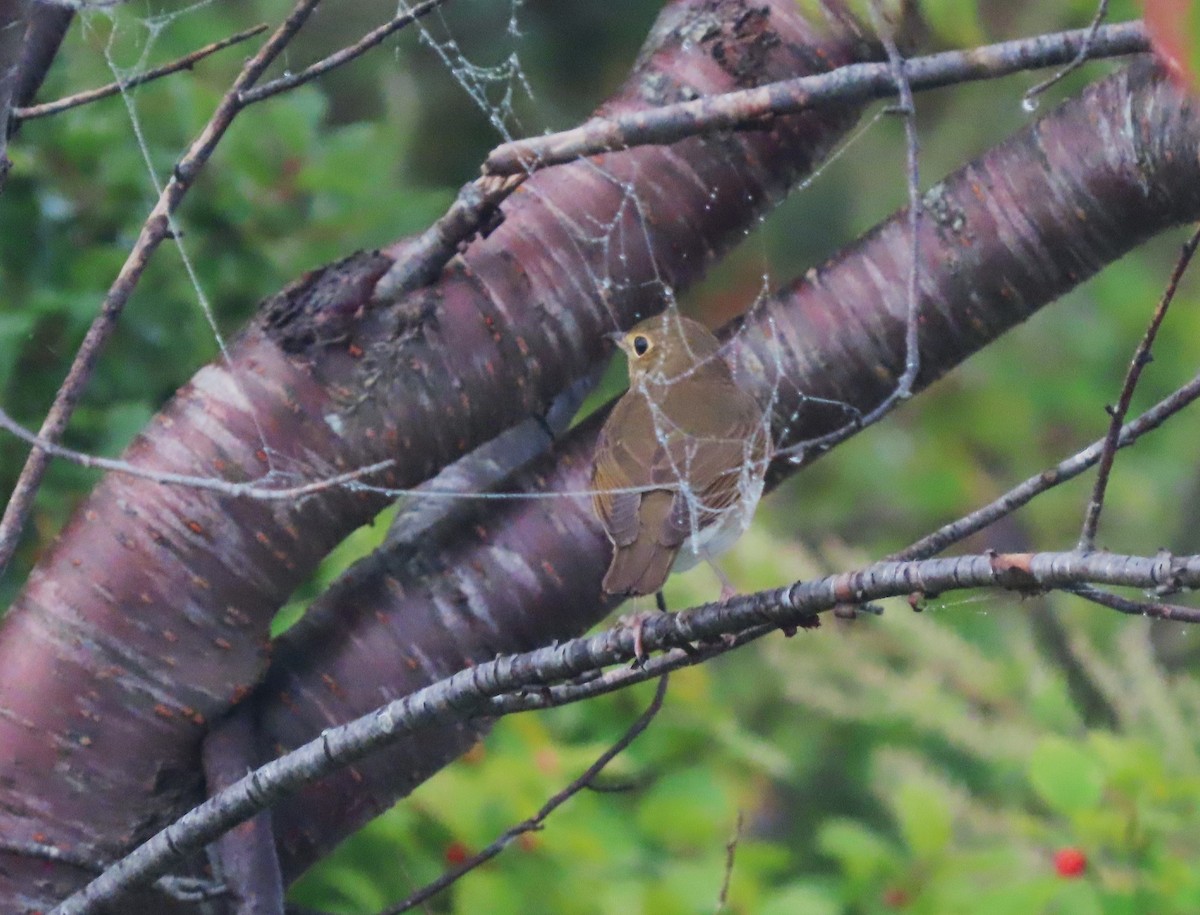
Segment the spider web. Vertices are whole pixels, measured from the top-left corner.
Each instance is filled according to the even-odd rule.
[[[392,40],[395,69],[409,67],[417,43],[439,62],[444,74],[485,117],[498,143],[532,132],[518,113],[520,101],[537,102],[538,96],[520,57],[523,5],[521,0],[509,0],[503,35],[492,36],[483,58],[458,36],[464,27],[455,17],[458,7],[440,8]],[[604,303],[633,296],[648,302],[666,302],[670,314],[678,309],[675,291],[657,266],[650,229],[651,219],[633,181],[620,178],[594,159],[583,165],[619,190],[620,202],[607,219],[566,212],[544,197],[543,202],[585,256],[579,259],[585,274],[578,279],[584,291]],[[101,1],[76,5],[84,34],[103,36],[99,51],[114,80],[126,85],[154,65],[165,35],[185,20],[223,8],[224,0],[203,0],[178,8],[151,9]],[[156,91],[155,83],[121,90],[122,102],[145,169],[147,193],[161,194],[168,169],[162,164],[175,161],[180,153],[158,123],[143,114],[142,94]],[[169,223],[180,264],[222,362],[236,374],[237,370],[192,250],[187,203]],[[470,491],[449,483],[449,476],[436,478],[417,490],[383,489],[352,481],[345,484],[348,488],[383,492],[396,499],[417,496],[423,500],[494,500],[564,498],[590,500],[593,491],[541,492]],[[773,377],[753,383],[763,408],[762,424],[746,447],[761,439],[784,438],[801,410],[782,418],[778,408],[781,401],[804,404],[807,398],[790,389],[786,399],[780,396],[790,383],[783,370],[783,354],[777,350],[768,356]],[[256,418],[258,446],[268,457],[268,471],[259,482],[265,486],[312,481],[323,469],[286,466]],[[715,509],[686,483],[691,472],[686,463],[675,468],[692,529],[698,530]],[[632,289],[625,279],[594,266],[647,258],[654,265],[651,276]],[[746,460],[739,476],[739,491],[752,501],[756,499],[766,464]],[[746,306],[751,312],[767,298],[774,284],[765,248],[760,243],[761,272],[757,299]],[[880,120],[877,114],[839,147],[822,168],[800,186],[801,191]],[[675,431],[661,413],[656,413],[654,434],[663,447]],[[303,65],[290,47],[282,60],[289,72]],[[615,312],[610,309],[612,331],[623,329]],[[464,2],[462,16],[471,16],[473,3]],[[401,13],[410,7],[402,0],[394,10]]]

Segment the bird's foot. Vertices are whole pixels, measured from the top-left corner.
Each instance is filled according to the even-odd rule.
[[[628,614],[624,614],[618,617],[617,625],[622,628],[630,629],[634,636],[634,657],[632,666],[639,668],[643,666],[648,656],[645,651],[643,640],[643,628],[646,621],[657,615],[658,611],[639,611]]]

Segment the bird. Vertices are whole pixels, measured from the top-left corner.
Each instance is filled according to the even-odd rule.
[[[711,559],[732,545],[748,527],[760,497],[773,448],[767,414],[751,394],[738,385],[714,335],[701,324],[671,309],[639,322],[626,333],[610,335],[628,358],[629,386],[606,419],[598,436],[591,485],[593,508],[613,546],[613,558],[601,584],[605,594],[627,596],[659,594],[669,574]],[[722,590],[724,598],[733,592],[726,581]]]

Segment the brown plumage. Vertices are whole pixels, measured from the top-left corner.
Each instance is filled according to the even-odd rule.
[[[606,593],[628,595],[656,593],[674,568],[684,569],[727,548],[746,529],[761,492],[772,445],[763,411],[751,395],[738,387],[712,333],[696,322],[670,311],[639,323],[618,341],[629,358],[630,386],[605,422],[598,440],[592,484],[594,508],[614,546],[614,557],[602,584]]]

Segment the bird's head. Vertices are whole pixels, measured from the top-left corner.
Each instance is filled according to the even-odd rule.
[[[631,384],[641,381],[656,383],[670,382],[697,373],[715,372],[727,377],[729,369],[720,355],[720,343],[709,330],[699,323],[681,315],[672,308],[662,313],[641,321],[627,332],[613,335],[615,342],[627,354]]]

